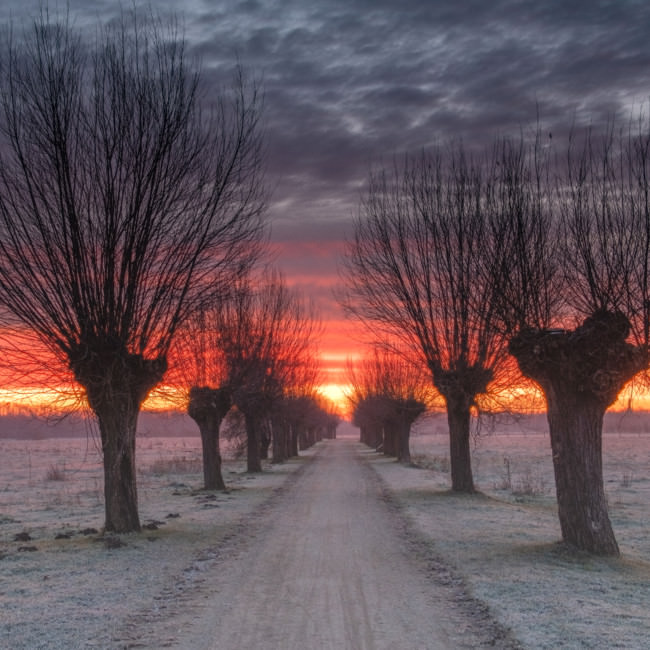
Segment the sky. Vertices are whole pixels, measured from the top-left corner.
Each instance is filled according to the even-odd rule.
[[[516,132],[540,121],[545,129],[561,135],[574,123],[598,123],[610,117],[634,115],[650,98],[650,4],[643,0],[536,0],[402,0],[398,3],[385,0],[195,0],[187,1],[151,0],[149,4],[159,13],[176,12],[183,25],[190,50],[199,56],[206,81],[215,85],[227,79],[237,59],[254,76],[262,79],[265,96],[264,117],[268,149],[267,174],[273,193],[268,207],[272,249],[290,284],[314,299],[326,326],[321,349],[330,367],[359,350],[352,324],[346,323],[332,291],[339,277],[340,259],[370,169],[402,154],[459,137],[469,145],[491,142],[495,135]],[[70,11],[79,27],[114,19],[121,6],[114,0],[69,0]],[[0,21],[19,23],[37,10],[38,0],[1,0]]]

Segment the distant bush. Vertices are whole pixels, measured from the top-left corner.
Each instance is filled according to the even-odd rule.
[[[146,473],[159,475],[172,474],[196,473],[202,471],[202,463],[200,459],[194,458],[178,457],[168,458],[169,459],[162,458],[155,461],[145,470]]]
[[[46,473],[46,480],[51,481],[66,481],[65,466],[57,465],[51,465]]]
[[[546,494],[547,490],[547,485],[545,479],[539,475],[535,475],[528,469],[518,480],[512,490],[513,495],[518,496],[542,496]]]
[[[533,472],[531,468],[527,466],[524,472],[516,477],[514,475],[512,459],[506,455],[503,460],[503,474],[500,482],[495,484],[495,488],[501,490],[508,490],[515,496],[540,496],[546,494],[548,488],[545,478],[541,475]]]
[[[448,473],[450,470],[450,461],[448,456],[443,456],[423,454],[411,454],[411,460],[412,464],[422,468],[444,473]]]

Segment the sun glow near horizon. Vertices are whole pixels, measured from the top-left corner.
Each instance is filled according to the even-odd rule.
[[[337,409],[340,416],[347,416],[349,409],[349,403],[347,397],[347,392],[349,388],[348,384],[334,383],[323,383],[318,388],[318,392],[330,401]]]
[[[30,413],[38,415],[69,412],[88,409],[82,388],[63,384],[59,386],[41,385],[27,385],[5,386],[0,389],[0,416],[24,413]],[[351,407],[348,397],[352,388],[347,378],[345,364],[350,358],[359,356],[358,348],[348,351],[330,350],[320,354],[320,363],[322,371],[322,382],[316,386],[316,392],[332,403],[340,417],[349,419]],[[172,411],[183,412],[186,408],[187,393],[186,389],[168,383],[159,385],[149,395],[142,405],[143,411]],[[608,410],[615,412],[633,411],[650,412],[650,390],[629,383],[621,392],[616,401]],[[538,392],[527,400],[527,393],[534,389],[523,386],[509,389],[513,392],[511,400],[507,399],[501,400],[504,411],[512,408],[513,412],[527,412],[531,410],[533,403],[535,412],[545,412],[543,396]]]

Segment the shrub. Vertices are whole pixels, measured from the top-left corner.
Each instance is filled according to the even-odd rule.
[[[201,460],[195,458],[179,457],[167,458],[169,459],[162,458],[155,461],[147,468],[146,473],[161,475],[168,474],[175,474],[196,473],[202,471],[202,464]]]
[[[65,465],[51,465],[47,471],[46,476],[46,480],[51,481],[66,481],[65,469]]]

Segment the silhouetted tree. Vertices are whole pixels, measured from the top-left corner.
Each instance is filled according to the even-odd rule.
[[[315,393],[320,376],[320,370],[314,356],[314,350],[312,345],[302,348],[292,364],[288,364],[285,368],[282,397],[274,403],[270,413],[273,443],[273,462],[280,463],[291,457],[298,455],[298,432],[301,428],[305,401],[309,401]],[[313,338],[313,331],[309,338]]]
[[[564,542],[595,554],[616,555],[620,552],[609,519],[602,472],[602,427],[604,414],[627,382],[647,367],[650,251],[650,131],[646,128],[619,134],[611,127],[602,135],[590,131],[582,138],[574,136],[568,144],[566,162],[545,160],[538,138],[528,149],[521,143],[504,143],[501,157],[503,173],[500,199],[494,213],[494,239],[503,257],[501,308],[507,330],[511,333],[509,348],[524,375],[537,383],[546,397],[560,523]]]
[[[352,408],[353,420],[358,426],[363,425],[361,441],[376,447],[383,444],[383,451],[386,455],[395,456],[401,462],[411,462],[409,439],[412,425],[424,412],[431,401],[431,388],[418,364],[408,359],[402,354],[382,348],[375,348],[372,355],[355,364],[348,362],[348,379],[351,389],[347,396]]]
[[[234,403],[244,416],[248,440],[247,467],[249,472],[262,472],[261,459],[262,428],[266,427],[274,406],[282,399],[285,387],[296,367],[300,365],[313,343],[312,339],[318,324],[310,307],[306,307],[298,294],[288,289],[280,273],[272,272],[258,281],[252,281],[246,290],[238,291],[234,298],[220,314],[225,335],[222,339]]]
[[[460,145],[414,157],[406,156],[402,163],[395,162],[392,170],[371,174],[367,194],[362,202],[345,263],[348,289],[344,304],[346,310],[382,336],[399,341],[423,358],[429,368],[435,387],[445,400],[449,427],[452,491],[474,492],[470,447],[470,417],[479,397],[487,392],[507,353],[504,339],[495,321],[493,278],[481,271],[480,260],[486,252],[487,222],[484,205],[491,191],[495,168],[482,160],[472,161]]]
[[[341,422],[341,415],[338,406],[327,398],[321,397],[320,402],[320,406],[322,413],[323,438],[326,439],[333,440],[337,438],[337,430],[338,426]]]
[[[338,419],[334,413],[332,407],[325,398],[316,392],[306,395],[294,404],[295,411],[293,425],[296,430],[297,438],[301,449],[307,449],[326,438],[333,438],[338,424]]]
[[[249,260],[259,236],[264,197],[259,119],[261,104],[257,90],[239,74],[231,90],[223,92],[212,110],[200,110],[201,85],[198,70],[186,59],[184,42],[174,25],[166,26],[154,17],[130,16],[97,30],[94,43],[86,43],[66,18],[59,24],[44,10],[25,34],[10,33],[5,43],[0,82],[0,296],[4,317],[30,329],[38,340],[46,344],[80,384],[99,425],[103,455],[107,530],[122,532],[139,530],[135,467],[135,432],[140,405],[166,372],[169,347],[178,329],[207,292],[218,293]]]
[[[222,459],[220,449],[219,433],[222,422],[233,404],[228,386],[213,388],[209,386],[192,386],[189,391],[187,412],[191,418],[195,420],[199,427],[202,443],[202,452],[204,483],[204,490],[225,490],[226,486],[221,471]]]
[[[372,395],[356,394],[353,393],[348,396],[351,402],[352,408],[352,424],[360,428],[360,442],[376,449],[376,450],[383,449],[384,438],[383,415],[383,403],[380,398]]]
[[[203,305],[184,325],[176,339],[173,349],[172,366],[176,376],[175,383],[183,389],[187,413],[197,424],[201,435],[204,483],[204,490],[225,490],[226,486],[221,472],[220,427],[232,405],[232,388],[228,383],[227,369],[222,342],[223,334],[223,323],[216,315],[222,309],[223,301],[215,299]]]
[[[283,416],[287,427],[287,432],[289,436],[288,443],[288,456],[293,457],[298,456],[300,449],[305,449],[307,445],[306,440],[307,436],[306,432],[312,407],[312,395],[308,392],[301,392],[303,393],[291,395],[285,398],[285,407],[283,412]]]

